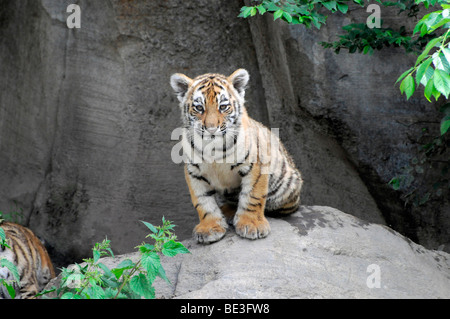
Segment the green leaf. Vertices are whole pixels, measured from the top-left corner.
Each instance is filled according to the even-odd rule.
[[[11,298],[11,299],[15,299],[16,295],[16,291],[14,286],[15,285],[10,282],[9,282],[2,278],[1,280],[0,278],[0,286],[2,286],[3,285],[6,289],[8,293]]]
[[[433,63],[436,69],[439,69],[444,71],[448,74],[450,70],[450,65],[446,58],[445,54],[441,51],[441,52],[433,54]]]
[[[388,184],[390,184],[394,190],[398,190],[400,187],[400,179],[397,177],[395,177],[390,180]]]
[[[113,277],[109,277],[103,276],[101,278],[101,282],[103,287],[117,288],[120,287],[121,283],[116,280],[119,279],[115,277],[115,275],[111,276]]]
[[[440,128],[441,134],[442,135],[446,134],[450,127],[450,115],[447,115],[442,119]]]
[[[450,49],[446,48],[442,48],[441,53],[444,55],[448,65],[449,62],[450,64]]]
[[[426,69],[424,74],[420,82],[422,85],[426,86],[428,82],[432,79],[434,72],[434,71],[433,67],[430,67]]]
[[[151,245],[147,243],[144,244],[139,246],[139,250],[142,254],[143,253],[150,251],[153,251],[155,247],[153,246],[155,245]]]
[[[114,275],[108,267],[102,263],[98,263],[97,265],[104,271],[104,273],[107,277],[111,277],[114,276]]]
[[[6,240],[6,236],[4,231],[3,228],[0,227],[0,240],[4,241]]]
[[[450,93],[450,77],[448,74],[441,70],[437,69],[435,69],[433,77],[433,81],[435,88],[447,98]]]
[[[105,299],[106,297],[104,290],[99,286],[96,284],[91,284],[91,285],[86,291],[90,298],[91,299]]]
[[[448,19],[444,19],[440,21],[432,26],[430,28],[427,33],[429,34],[433,32],[440,27],[445,25],[449,23],[450,21],[450,19],[446,18]]]
[[[125,270],[132,269],[135,265],[130,259],[126,259],[120,263],[117,267],[111,270],[111,271],[118,280],[122,275]]]
[[[134,265],[135,265],[131,259],[126,259],[122,261],[115,269],[121,268],[119,269],[126,268],[128,269],[134,267]]]
[[[348,5],[344,3],[339,3],[338,1],[337,6],[338,10],[344,14],[346,14],[348,10]]]
[[[415,82],[411,74],[410,74],[401,82],[400,89],[400,90],[403,94],[404,91],[408,99],[411,97],[415,90]]]
[[[114,289],[110,287],[109,287],[104,290],[105,295],[105,299],[114,299],[116,297],[117,293],[117,289]],[[123,296],[118,296],[118,299],[125,297],[123,294],[119,294]]]
[[[167,241],[163,246],[162,253],[167,256],[171,257],[181,253],[181,254],[190,253],[189,251],[182,243],[176,242],[173,240],[169,240],[171,241]]]
[[[247,7],[245,6],[241,8],[241,13],[237,16],[240,17],[247,18],[251,13],[253,7]]]
[[[423,37],[424,35],[428,33],[428,28],[426,24],[424,23],[421,24],[420,32],[420,36]]]
[[[160,258],[158,254],[154,252],[147,252],[142,255],[141,260],[142,265],[147,271],[148,272],[157,273],[160,266]]]
[[[82,299],[81,296],[78,295],[73,293],[74,292],[68,292],[64,293],[61,297],[61,299]]]
[[[421,82],[423,77],[426,73],[431,64],[432,60],[433,59],[428,59],[421,63],[416,72],[416,82],[418,86]],[[432,71],[431,69],[431,73],[430,78],[433,74]],[[426,84],[423,85],[426,86]]]
[[[423,25],[423,22],[421,21],[419,21],[416,25],[413,31],[413,35],[420,31]]]
[[[280,9],[274,12],[274,20],[276,20],[280,18],[281,18],[281,15],[282,17],[284,11]]]
[[[161,265],[158,271],[157,276],[161,278],[166,281],[170,286],[171,284],[171,283],[169,279],[168,279],[164,269]]]
[[[157,231],[156,227],[149,223],[144,221],[140,221],[143,223],[144,223],[145,226],[150,229],[151,232],[156,233],[157,233]]]
[[[101,252],[97,250],[93,250],[93,255],[94,263],[95,263],[99,260],[101,255],[100,253]]]
[[[13,276],[15,282],[16,281],[18,284],[20,281],[20,276],[17,268],[13,263],[8,260],[3,258],[4,259],[0,259],[0,268],[2,267],[6,267]]]
[[[415,66],[416,66],[427,56],[430,51],[438,42],[442,40],[441,37],[437,37],[439,38],[433,38],[426,46],[424,50],[419,56],[416,61]]]
[[[426,84],[424,92],[424,95],[429,102],[431,102],[431,97],[433,93],[434,87],[433,81],[431,78]]]
[[[258,11],[256,7],[252,7],[250,14],[250,16],[255,16]]]
[[[322,2],[322,5],[327,8],[327,9],[331,11],[336,10],[336,5],[337,5],[336,1],[331,1],[327,2]]]
[[[415,90],[415,82],[411,74],[405,78],[405,92],[408,100],[411,96],[412,96]]]
[[[395,84],[399,82],[400,81],[414,69],[412,66],[411,68],[406,71],[396,80]],[[403,94],[403,91],[402,92]]]
[[[441,10],[436,11],[432,12],[431,13],[424,16],[421,20],[422,21],[426,24],[429,29],[432,28],[438,23],[442,20]]]
[[[427,59],[429,60],[426,60],[421,64],[417,70],[416,75],[416,81],[418,85],[420,84],[422,79],[426,73],[426,72],[430,66],[432,61],[432,59]],[[432,72],[431,74],[430,77],[432,76]],[[433,72],[432,70],[430,71]],[[428,83],[428,80],[427,81]]]
[[[435,87],[433,82],[433,87],[432,94],[435,99],[435,101],[437,101],[441,94]]]
[[[283,18],[289,23],[293,22],[292,21],[292,17],[289,13],[285,12],[283,12]]]
[[[258,9],[260,15],[262,15],[266,12],[266,8],[261,4],[262,5],[258,5],[256,8]]]
[[[130,286],[132,290],[141,296],[147,299],[154,299],[155,297],[155,292],[154,287],[152,287],[149,283],[147,279],[142,273],[131,278],[130,282]]]

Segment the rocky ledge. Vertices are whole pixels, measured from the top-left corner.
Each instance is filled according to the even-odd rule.
[[[211,245],[200,245],[192,240],[182,242],[192,253],[169,258],[163,257],[162,262],[172,286],[157,278],[155,282],[157,298],[362,298],[450,298],[450,255],[444,252],[428,250],[404,237],[386,226],[369,223],[330,207],[316,206],[302,206],[296,213],[284,218],[269,218],[272,232],[267,238],[253,241],[241,238],[231,228],[225,237],[220,241]],[[104,259],[103,262],[112,268],[126,258],[138,258],[137,252]]]

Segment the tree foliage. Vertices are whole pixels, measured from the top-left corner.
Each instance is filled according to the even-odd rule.
[[[376,51],[391,46],[404,48],[407,53],[417,54],[417,58],[415,64],[401,74],[395,83],[399,86],[399,91],[409,99],[422,85],[425,98],[429,101],[448,100],[450,93],[450,0],[404,0],[390,1],[374,0],[380,5],[387,7],[396,7],[400,13],[405,13],[409,18],[416,17],[422,9],[434,10],[424,15],[416,24],[413,30],[407,30],[405,26],[401,26],[398,30],[382,27],[382,19],[378,28],[368,23],[350,24],[342,28],[343,34],[339,35],[339,40],[332,42],[321,42],[322,47],[334,50],[337,54],[345,48],[350,53],[360,53],[372,55]],[[408,166],[404,168],[404,172],[389,182],[394,189],[408,191],[404,197],[406,202],[411,201],[418,205],[424,204],[434,196],[442,196],[444,190],[450,190],[450,160],[445,156],[450,148],[449,142],[450,114],[450,102],[439,108],[443,115],[440,125],[440,135],[420,146],[419,158],[414,158]],[[350,4],[364,7],[369,4],[369,0],[253,0],[254,5],[242,7],[239,16],[245,18],[268,13],[273,14],[273,20],[279,19],[293,25],[302,24],[308,28],[315,27],[319,30],[326,22],[328,14],[338,13],[343,14],[348,14]],[[439,162],[440,176],[433,184],[432,190],[419,193],[416,188],[410,188],[416,176],[424,173],[424,167],[432,167],[434,162]]]

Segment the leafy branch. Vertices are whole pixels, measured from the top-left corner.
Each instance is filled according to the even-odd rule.
[[[400,82],[400,89],[401,93],[405,93],[408,99],[412,96],[418,86],[424,85],[424,95],[429,102],[433,96],[436,102],[442,94],[447,100],[450,93],[450,4],[441,4],[443,10],[435,11],[424,16],[416,25],[414,29],[414,34],[418,33],[422,36],[429,34],[439,29],[448,29],[440,36],[436,37],[429,41],[422,53],[418,57],[414,66],[407,70],[397,79],[396,83]],[[441,135],[446,134],[450,126],[450,117],[446,114],[442,120],[440,127]]]
[[[395,47],[403,47],[407,53],[412,52],[420,52],[433,35],[428,35],[414,39],[410,36],[408,36],[404,26],[403,26],[397,31],[391,28],[369,28],[365,23],[361,23],[357,24],[351,24],[347,25],[342,28],[347,33],[343,35],[339,35],[340,40],[332,42],[319,42],[325,48],[331,48],[338,54],[342,48],[348,49],[348,53],[354,53],[357,51],[360,53],[372,55],[375,49],[380,50],[386,47],[394,46]]]
[[[315,0],[265,0],[261,1],[253,1],[260,3],[253,6],[243,6],[239,15],[239,17],[247,18],[258,14],[262,15],[266,13],[272,13],[275,20],[280,19],[285,21],[290,24],[302,24],[309,28],[313,25],[318,29],[324,24],[326,23],[327,16],[320,11],[323,8],[333,13],[338,11],[344,14],[347,13],[349,7],[347,3],[355,3],[361,6],[364,6],[364,0],[333,0],[329,1]]]

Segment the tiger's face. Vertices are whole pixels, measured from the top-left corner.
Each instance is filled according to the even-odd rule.
[[[245,88],[248,82],[249,76],[247,70],[239,69],[228,77],[218,74],[205,74],[192,79],[182,74],[174,74],[171,78],[171,84],[179,100],[185,125],[192,129],[205,140],[212,139],[228,134],[232,135],[237,133],[237,128],[240,124],[240,120],[243,110],[245,92]]]

